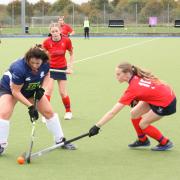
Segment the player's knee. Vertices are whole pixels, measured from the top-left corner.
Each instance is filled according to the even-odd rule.
[[[48,119],[52,118],[54,114],[53,111],[49,110],[45,110],[47,111],[42,112],[42,115],[47,119]]]
[[[146,129],[144,128],[148,127],[149,124],[145,121],[141,120],[139,124],[139,127],[142,129]]]
[[[61,91],[60,94],[61,97],[63,98],[67,96],[67,93],[65,91]]]
[[[45,90],[45,94],[51,96],[53,91],[53,88],[46,88]]]
[[[1,112],[0,115],[0,119],[4,119],[9,120],[11,115],[9,114],[11,113],[5,113]]]
[[[130,112],[131,118],[131,119],[135,119],[139,117],[139,113],[138,115],[137,111],[133,110],[135,109],[133,107]]]

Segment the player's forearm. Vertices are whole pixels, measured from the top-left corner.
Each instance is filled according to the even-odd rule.
[[[101,127],[102,126],[112,119],[113,119],[113,118],[115,115],[116,114],[111,111],[107,112],[96,124],[96,126]]]
[[[70,55],[69,64],[69,68],[73,69],[71,68],[73,68],[74,58],[74,54],[72,52]]]
[[[28,107],[32,105],[32,103],[21,94],[23,93],[16,91],[12,91],[12,95],[19,101]]]
[[[98,122],[97,124],[96,122],[96,126],[101,127],[102,126],[112,119],[113,119],[113,118],[124,106],[124,105],[118,102],[118,103],[115,104],[113,108],[102,117]]]

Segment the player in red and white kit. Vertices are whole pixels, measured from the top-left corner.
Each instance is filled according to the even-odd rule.
[[[57,80],[59,89],[59,93],[62,99],[62,101],[65,107],[66,111],[64,118],[68,120],[72,119],[72,115],[71,108],[70,99],[68,95],[66,87],[67,85],[67,79],[66,74],[71,74],[72,72],[74,58],[73,53],[73,49],[71,41],[68,37],[65,37],[60,34],[59,25],[58,23],[54,23],[50,25],[50,32],[52,36],[48,38],[43,42],[43,46],[48,52],[50,56],[50,69],[53,70],[63,70],[67,73],[59,72],[50,72],[50,78],[45,82],[44,87],[46,87],[46,97],[50,100],[53,90],[54,79],[55,80]],[[65,55],[67,50],[68,52],[69,50],[70,57],[69,62],[68,64]]]
[[[158,141],[160,143],[151,149],[155,151],[162,151],[170,149],[173,147],[173,143],[166,137],[155,127],[151,125],[154,122],[160,120],[164,116],[170,115],[176,112],[176,99],[175,95],[170,86],[162,82],[157,78],[150,73],[143,70],[128,63],[123,63],[118,65],[116,69],[116,76],[117,80],[121,83],[126,82],[130,84],[124,93],[115,106],[100,119],[89,131],[89,137],[93,136],[99,133],[100,127],[106,123],[114,117],[119,111],[123,109],[124,106],[134,104],[134,106],[131,111],[131,117],[132,123],[136,131],[138,138],[135,142],[129,145],[130,148],[133,148],[149,146],[150,144],[148,137],[150,137]],[[135,105],[134,102],[138,103]]]
[[[70,36],[75,34],[75,33],[71,26],[65,23],[64,20],[64,16],[60,16],[58,20],[60,31],[63,36]]]

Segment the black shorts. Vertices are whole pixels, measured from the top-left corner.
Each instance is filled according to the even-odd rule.
[[[55,80],[67,80],[67,78],[66,73],[62,72],[56,72],[50,71],[50,77]],[[68,68],[66,67],[62,68],[52,68],[50,69],[61,70],[65,70]]]
[[[152,109],[153,112],[161,116],[165,116],[173,114],[176,112],[176,97],[167,107],[155,106],[156,105],[149,104],[151,109]]]
[[[5,94],[8,94],[13,95],[11,93],[2,87],[1,86],[0,84],[0,97]]]

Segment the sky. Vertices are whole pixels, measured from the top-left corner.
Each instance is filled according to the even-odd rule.
[[[78,4],[80,4],[84,2],[87,2],[89,0],[70,0]],[[14,1],[12,0],[0,0],[0,4],[9,4],[7,3]],[[28,2],[35,3],[39,1],[40,0],[28,0]],[[50,2],[54,3],[56,0],[45,0],[43,1]]]

